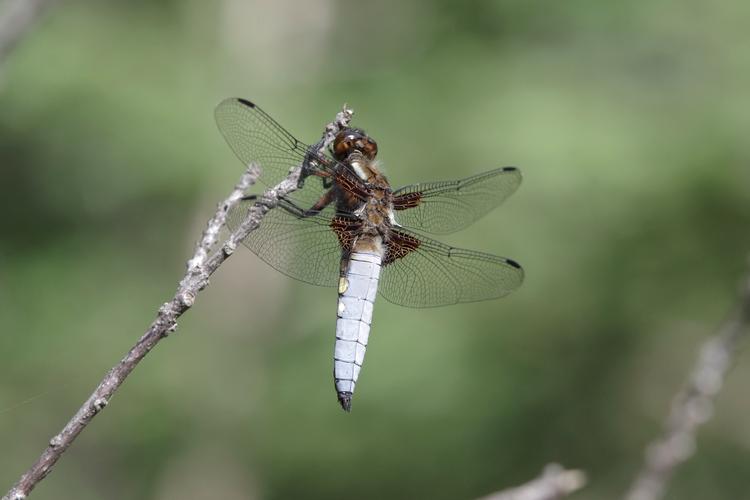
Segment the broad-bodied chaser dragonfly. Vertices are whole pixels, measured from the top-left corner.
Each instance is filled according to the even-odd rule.
[[[231,98],[219,103],[215,113],[219,128],[231,148],[244,163],[257,162],[262,168],[261,181],[270,186],[284,178],[293,166],[304,165],[305,180],[302,188],[285,198],[278,209],[269,211],[259,227],[242,242],[268,264],[290,277],[315,285],[339,287],[333,374],[339,403],[348,412],[367,347],[376,292],[392,303],[410,307],[429,307],[499,298],[518,288],[525,277],[521,266],[512,259],[451,247],[426,237],[421,233],[446,234],[465,228],[500,204],[518,188],[522,179],[520,171],[513,167],[503,167],[459,180],[419,183],[392,190],[377,160],[377,143],[361,129],[347,128],[340,131],[333,142],[329,155],[316,153],[314,149],[299,141],[256,105],[244,99]],[[233,229],[239,226],[254,198],[248,195],[228,216],[228,225]]]

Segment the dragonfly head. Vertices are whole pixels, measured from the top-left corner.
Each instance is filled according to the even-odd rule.
[[[358,152],[366,158],[370,160],[374,160],[377,154],[377,143],[368,136],[363,130],[354,128],[346,128],[337,134],[333,144],[333,154],[336,159],[340,161],[345,161],[353,152]]]

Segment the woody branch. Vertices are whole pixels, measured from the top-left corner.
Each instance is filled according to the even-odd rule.
[[[568,470],[557,464],[549,464],[544,469],[539,477],[519,486],[499,491],[478,499],[479,500],[558,500],[584,487],[586,483],[586,474],[579,470],[574,469]]]
[[[7,56],[27,33],[44,12],[49,5],[56,0],[7,0],[0,3],[0,62],[4,61]]]
[[[673,399],[670,413],[665,423],[662,435],[651,443],[646,450],[644,463],[626,496],[625,500],[658,500],[662,497],[676,468],[696,453],[696,435],[699,427],[710,419],[713,413],[714,401],[721,389],[737,350],[738,343],[750,328],[750,272],[743,280],[739,299],[735,310],[725,322],[717,334],[707,340],[701,347],[698,359],[685,385]]]
[[[625,500],[657,500],[663,497],[669,482],[676,468],[696,453],[696,435],[699,427],[710,419],[713,413],[714,400],[721,389],[737,350],[738,344],[750,329],[750,271],[742,282],[739,300],[733,312],[717,333],[703,344],[699,356],[686,384],[673,399],[671,411],[665,423],[663,434],[647,447],[645,461],[626,496]],[[553,500],[562,498],[584,486],[586,481],[584,472],[576,470],[566,470],[554,463],[546,467],[541,476],[520,486],[503,490],[482,498],[479,500]]]
[[[586,482],[586,477],[583,471],[577,470],[568,470],[557,464],[548,464],[540,476],[522,485],[502,490],[481,498],[477,500],[559,500],[582,488]]]
[[[267,212],[276,206],[283,197],[297,189],[302,166],[295,167],[283,181],[266,191],[250,208],[242,224],[230,234],[218,250],[210,254],[216,245],[221,228],[225,225],[227,214],[239,201],[248,187],[257,181],[261,168],[251,163],[241,177],[239,182],[224,201],[220,203],[214,216],[210,219],[193,255],[187,264],[187,270],[172,298],[158,309],[157,316],[143,335],[124,357],[106,374],[93,392],[60,432],[51,439],[48,445],[36,462],[28,469],[1,500],[22,500],[48,475],[54,465],[82,431],[108,403],[127,377],[147,354],[164,338],[177,328],[177,319],[193,305],[197,296],[209,283],[209,278],[234,251],[239,243],[259,226]],[[353,112],[345,106],[333,122],[327,125],[322,138],[315,146],[321,152],[331,144],[337,132],[348,125]]]

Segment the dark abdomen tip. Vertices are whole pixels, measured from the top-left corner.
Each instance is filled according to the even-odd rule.
[[[343,409],[347,412],[351,412],[351,406],[352,392],[338,392],[338,400]]]

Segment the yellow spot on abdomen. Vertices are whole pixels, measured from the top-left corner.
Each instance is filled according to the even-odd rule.
[[[341,277],[339,281],[338,291],[339,295],[345,293],[348,288],[348,279],[345,277]]]

